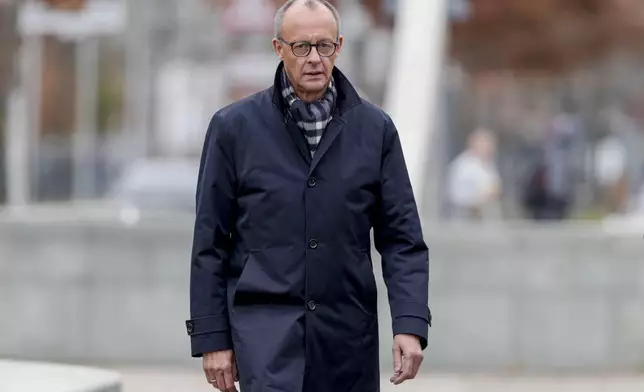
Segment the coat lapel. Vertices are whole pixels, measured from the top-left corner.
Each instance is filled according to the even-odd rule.
[[[308,144],[302,130],[298,128],[296,124],[292,121],[285,120],[285,124],[291,137],[295,143],[298,150],[306,162],[311,166],[311,156]]]
[[[318,164],[321,160],[324,155],[329,149],[337,137],[344,128],[346,124],[346,121],[340,117],[334,117],[329,123],[326,128],[323,134],[317,149],[313,157],[310,167],[309,172],[309,176],[312,174]]]
[[[311,163],[309,175],[313,172],[347,124],[347,122],[343,116],[348,110],[360,104],[361,100],[356,91],[346,77],[341,73],[339,69],[334,68],[333,75],[337,91],[336,106],[332,120],[327,126],[320,141],[320,143]]]

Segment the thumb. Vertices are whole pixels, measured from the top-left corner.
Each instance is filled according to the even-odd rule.
[[[402,351],[399,345],[398,344],[394,344],[393,351],[394,371],[396,373],[400,373],[402,370]]]

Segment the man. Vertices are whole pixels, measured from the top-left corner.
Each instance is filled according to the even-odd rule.
[[[486,220],[500,218],[498,207],[498,199],[500,194],[501,182],[495,162],[496,141],[493,133],[485,128],[478,128],[468,136],[468,147],[452,161],[449,167],[447,179],[447,188],[449,200],[452,208],[452,217],[456,220]]]
[[[381,253],[393,321],[394,374],[390,380],[396,384],[415,377],[421,363],[431,317],[428,306],[428,255],[397,132],[390,118],[377,107],[361,99],[344,75],[333,65],[343,43],[336,9],[323,0],[290,0],[276,13],[274,47],[281,60],[276,72],[274,86],[224,108],[213,116],[206,135],[197,190],[197,207],[191,273],[191,319],[186,322],[194,357],[202,357],[207,380],[221,391],[235,391],[234,381],[239,380],[242,392],[376,392],[380,389],[376,284],[372,271],[370,230],[373,226],[376,249]]]

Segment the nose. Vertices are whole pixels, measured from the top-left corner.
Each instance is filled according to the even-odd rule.
[[[310,63],[318,63],[321,61],[321,57],[318,52],[317,49],[317,47],[315,47],[311,49],[311,51],[308,57],[307,58],[307,62]]]

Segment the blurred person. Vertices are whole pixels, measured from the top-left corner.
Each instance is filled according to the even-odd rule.
[[[596,144],[594,152],[594,170],[595,178],[600,189],[602,204],[606,213],[616,213],[625,212],[628,202],[628,185],[626,169],[627,161],[627,151],[622,140],[613,132],[609,132]]]
[[[644,177],[644,152],[644,136],[637,112],[637,101],[633,100],[629,100],[625,104],[613,107],[609,113],[610,119],[610,131],[615,135],[615,139],[620,141],[624,147],[625,162],[624,163],[624,185],[626,194],[626,210],[635,208],[639,197],[639,191],[644,184],[642,180]]]
[[[540,149],[539,158],[532,171],[524,189],[523,204],[533,220],[563,220],[569,216],[574,200],[575,189],[577,178],[577,161],[583,161],[584,154],[579,150],[582,132],[580,119],[571,106],[570,102],[566,101],[563,105],[563,110],[553,116],[549,122],[545,138]]]
[[[578,161],[583,161],[583,154],[581,143],[583,134],[582,123],[571,102],[566,100],[563,104],[563,110],[553,117],[546,139],[545,147],[546,183],[549,195],[552,218],[557,219],[567,219],[575,201],[575,189],[578,178]]]
[[[521,201],[523,207],[531,219],[536,220],[540,220],[547,215],[548,207],[548,196],[546,182],[546,168],[543,162],[543,148],[539,147],[536,152],[537,158],[529,164],[530,169],[522,187],[522,197]]]
[[[635,201],[634,215],[642,217],[644,217],[644,185],[642,185],[638,191],[637,193],[637,197]]]
[[[450,202],[453,219],[476,220],[484,220],[501,217],[498,210],[498,204],[501,188],[501,180],[495,162],[496,140],[493,133],[489,129],[477,128],[468,138],[468,147],[456,157],[449,166],[447,181],[448,189],[448,198]]]
[[[220,390],[233,391],[238,378],[242,392],[278,391],[333,392],[355,391],[374,392],[380,390],[377,290],[372,269],[370,231],[373,226],[375,246],[382,256],[383,275],[387,286],[392,318],[394,371],[389,381],[397,385],[416,376],[422,361],[431,318],[428,306],[429,261],[397,130],[390,117],[376,106],[360,98],[347,78],[333,65],[343,45],[338,11],[323,0],[288,0],[276,13],[274,48],[281,61],[276,70],[273,86],[220,110],[213,116],[206,134],[197,189],[197,206],[191,268],[191,318],[185,322],[191,341],[192,357],[202,357],[207,381]]]

